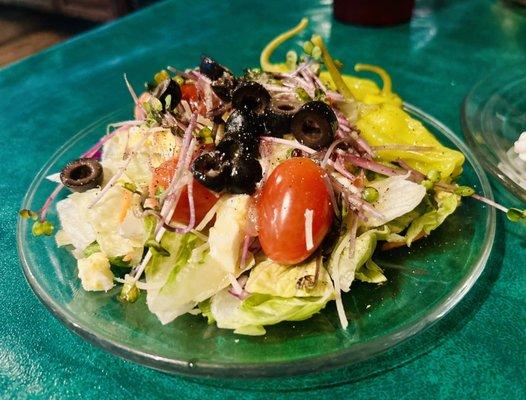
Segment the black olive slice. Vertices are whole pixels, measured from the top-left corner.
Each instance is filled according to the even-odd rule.
[[[224,74],[223,76],[217,79],[212,82],[211,87],[214,92],[222,101],[226,102],[230,102],[232,99],[232,94],[237,85],[237,81],[232,75],[228,74]]]
[[[282,137],[286,134],[291,132],[291,123],[293,115],[298,111],[299,105],[291,103],[287,101],[272,100],[267,109],[264,116],[264,120],[265,128],[268,134],[275,137]]]
[[[268,91],[260,84],[256,82],[250,81],[239,84],[232,94],[232,104],[235,109],[245,111],[249,111],[258,114],[262,114],[270,103],[271,97]]]
[[[259,140],[255,139],[251,137],[241,138],[234,138],[227,136],[217,145],[216,151],[223,153],[227,159],[231,160],[235,160],[241,158],[259,157]]]
[[[317,150],[327,146],[333,141],[335,133],[338,128],[338,123],[336,115],[329,105],[320,101],[311,101],[304,104],[296,114],[292,117],[291,126],[291,130],[296,139],[301,143],[307,146]]]
[[[192,172],[195,179],[206,187],[217,192],[221,191],[225,186],[227,182],[227,178],[231,171],[231,165],[230,160],[221,153],[217,151],[209,153],[205,153],[199,156],[194,162],[192,168]]]
[[[248,158],[244,159],[238,159],[233,163],[228,186],[228,192],[236,194],[247,194],[252,195],[255,191],[257,184],[262,178],[262,167],[258,160],[254,158]]]
[[[199,68],[200,72],[209,78],[209,79],[214,80],[218,79],[225,73],[223,72],[228,72],[227,69],[222,66],[214,60],[206,56],[201,56],[201,62]]]
[[[250,136],[257,138],[265,132],[265,128],[261,118],[257,115],[250,112],[245,112],[238,110],[234,110],[229,116],[225,124],[225,134],[226,134],[232,137],[239,137]]]
[[[175,80],[171,79],[166,79],[159,84],[154,92],[154,96],[158,98],[162,104],[163,108],[163,112],[167,110],[167,97],[170,96],[169,109],[171,110],[175,108],[180,102],[182,98],[182,94],[181,89],[179,85]]]
[[[101,185],[103,180],[103,169],[101,164],[97,160],[89,158],[81,158],[67,164],[61,172],[60,175],[61,182],[67,187],[76,192],[84,192],[90,189],[92,189]]]

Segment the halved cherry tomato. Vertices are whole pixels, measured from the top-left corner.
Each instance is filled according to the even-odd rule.
[[[271,259],[281,264],[296,264],[308,258],[322,242],[332,223],[333,211],[329,192],[324,180],[325,171],[311,160],[307,158],[298,157],[287,160],[276,167],[263,186],[258,203],[259,240],[265,254]],[[307,209],[313,210],[312,234],[314,247],[308,251],[306,244],[305,213]]]
[[[192,83],[182,84],[181,87],[182,99],[188,101],[188,102],[195,101],[198,99],[196,86]]]
[[[195,220],[197,225],[203,219],[206,214],[218,200],[219,195],[209,190],[194,179],[193,182],[193,195],[195,211]],[[173,174],[177,165],[177,159],[173,159],[165,162],[158,167],[154,169],[153,176],[149,189],[150,197],[154,197],[158,188],[167,189],[170,184]],[[172,221],[188,224],[190,217],[190,209],[189,205],[187,187],[185,187],[182,192],[173,216]]]

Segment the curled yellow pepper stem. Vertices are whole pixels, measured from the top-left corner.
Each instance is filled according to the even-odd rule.
[[[339,92],[346,98],[354,98],[354,97],[344,81],[340,73],[328,51],[324,43],[322,38],[318,35],[313,35],[311,40],[313,44],[320,48],[321,52],[322,58],[334,84]]]
[[[382,90],[383,94],[388,95],[392,94],[392,84],[390,76],[383,68],[373,65],[367,64],[363,64],[357,63],[354,68],[357,72],[365,71],[373,72],[379,75],[382,80],[383,85],[382,86]]]
[[[283,43],[293,37],[297,35],[301,32],[306,28],[308,24],[308,18],[303,18],[298,25],[291,29],[279,35],[270,42],[265,47],[262,52],[260,58],[260,62],[262,70],[266,72],[283,72],[282,65],[278,64],[274,64],[270,62],[270,58],[274,51]]]

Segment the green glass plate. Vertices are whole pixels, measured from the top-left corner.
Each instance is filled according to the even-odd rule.
[[[350,293],[343,298],[350,325],[345,332],[340,329],[334,303],[308,321],[280,324],[268,328],[266,335],[261,337],[238,336],[229,331],[207,325],[203,317],[186,315],[163,327],[147,309],[143,297],[135,304],[122,304],[117,299],[118,288],[106,293],[91,293],[83,291],[77,278],[76,262],[66,249],[56,247],[53,237],[32,237],[30,223],[20,219],[18,226],[18,249],[27,280],[37,295],[61,322],[87,340],[120,356],[150,367],[168,372],[211,377],[247,377],[280,376],[311,372],[359,362],[382,352],[428,327],[443,316],[463,298],[481,274],[490,253],[495,233],[495,212],[467,198],[459,209],[445,224],[426,239],[416,242],[411,249],[401,249],[375,255],[379,263],[384,266],[389,282],[383,286],[354,283]],[[58,171],[70,160],[76,158],[102,135],[107,123],[127,119],[131,110],[125,109],[105,117],[80,132],[56,152],[36,176],[23,201],[22,208],[38,209],[55,185],[44,177]],[[422,122],[446,145],[459,148],[466,156],[462,183],[474,186],[487,197],[492,197],[490,186],[482,169],[468,148],[445,126],[411,105],[404,105],[407,111]],[[51,209],[48,217],[58,225],[55,210]]]

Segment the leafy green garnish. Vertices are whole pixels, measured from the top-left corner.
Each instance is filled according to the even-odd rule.
[[[138,287],[134,284],[129,283],[125,283],[123,286],[119,295],[119,300],[123,301],[124,302],[134,303],[138,298],[140,294],[140,291]]]
[[[311,98],[308,94],[303,88],[299,87],[297,88],[296,89],[296,93],[300,100],[305,101],[310,101],[311,99]]]
[[[29,219],[36,220],[38,217],[38,213],[35,212],[27,209],[23,209],[19,211],[19,213],[20,217],[24,219]]]
[[[526,220],[526,210],[522,210],[515,208],[510,208],[506,213],[507,218],[511,221],[513,222],[517,222]]]
[[[44,235],[49,236],[53,233],[54,229],[54,227],[52,223],[48,221],[35,221],[32,227],[32,232],[34,236],[40,236]]]

